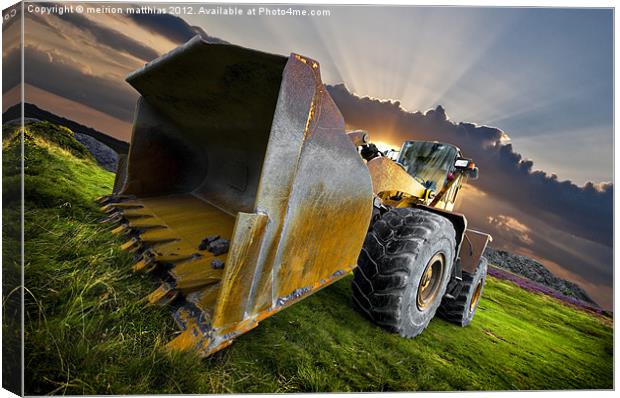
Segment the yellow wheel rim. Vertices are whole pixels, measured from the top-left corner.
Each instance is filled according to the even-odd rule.
[[[475,290],[472,297],[470,304],[470,312],[474,311],[478,303],[481,294],[482,286],[482,280],[480,280],[476,286]]]
[[[423,311],[429,307],[434,302],[438,295],[440,290],[441,284],[444,278],[445,266],[445,259],[443,254],[439,253],[431,258],[424,271],[419,282],[417,293],[416,303],[419,310]]]

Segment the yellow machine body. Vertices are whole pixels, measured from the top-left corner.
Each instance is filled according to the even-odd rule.
[[[195,350],[205,357],[230,344],[235,337],[257,326],[258,322],[344,276],[354,268],[370,221],[373,196],[370,175],[355,146],[347,136],[343,118],[321,81],[319,63],[294,53],[288,58],[229,45],[207,43],[196,37],[181,47],[153,61],[128,77],[127,81],[140,92],[129,153],[120,165],[113,195],[101,200],[112,221],[118,224],[114,232],[129,235],[124,249],[135,252],[137,261],[133,268],[138,272],[155,272],[162,275],[163,284],[149,296],[150,303],[175,305],[175,319],[183,331],[167,345],[170,349]],[[216,236],[229,242],[228,252],[217,254],[200,248],[206,238]]]
[[[437,213],[450,220],[455,228],[457,245],[459,246],[458,255],[454,260],[458,262],[458,270],[473,273],[475,270],[488,242],[492,241],[492,237],[488,234],[467,228],[467,219],[463,214],[452,212],[459,189],[464,181],[463,175],[457,175],[438,192],[428,189],[405,171],[401,165],[388,157],[379,156],[368,161],[367,166],[371,179],[374,193],[385,205],[398,208],[409,207],[421,207],[429,211]]]

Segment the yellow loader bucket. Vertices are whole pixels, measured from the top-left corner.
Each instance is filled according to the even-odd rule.
[[[163,284],[148,297],[151,304],[171,304],[182,332],[168,344],[169,349],[196,350],[204,357],[230,344],[235,337],[257,326],[258,322],[349,273],[356,265],[371,216],[372,190],[369,172],[345,132],[343,118],[321,81],[318,62],[295,54],[287,58],[230,45],[208,44],[197,37],[130,75],[126,80],[140,93],[128,157],[120,160],[114,194],[99,200],[117,226],[113,232],[129,235],[124,249],[136,252],[135,271],[160,274]]]

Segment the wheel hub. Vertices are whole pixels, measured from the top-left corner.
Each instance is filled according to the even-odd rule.
[[[445,269],[445,259],[443,254],[439,253],[431,258],[424,271],[420,280],[418,287],[416,303],[419,310],[424,311],[427,307],[434,302],[438,295],[443,278]]]
[[[482,288],[482,280],[480,280],[476,286],[470,304],[469,310],[472,312],[474,311],[476,307],[480,297]]]

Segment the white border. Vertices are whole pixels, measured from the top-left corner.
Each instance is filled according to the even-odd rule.
[[[508,0],[502,1],[494,0],[454,0],[442,1],[432,0],[418,1],[399,0],[377,1],[373,2],[361,0],[339,0],[335,1],[325,0],[302,1],[298,0],[279,0],[259,1],[255,0],[199,1],[168,1],[162,0],[140,1],[112,0],[114,1],[94,1],[98,3],[188,3],[212,3],[221,4],[225,3],[252,4],[321,4],[344,5],[380,5],[385,6],[394,5],[447,6],[509,7],[528,7],[591,8],[615,8],[615,2],[607,0],[593,0],[589,1],[569,0],[559,1],[555,0],[521,1]],[[589,392],[585,390],[577,391],[529,392],[516,391],[512,392],[458,392],[458,396],[473,397],[482,394],[489,397],[515,397],[524,395],[531,396],[543,395],[547,397],[551,396],[572,397],[582,397],[586,394],[594,394],[604,396],[612,396],[613,391],[603,391]],[[620,170],[620,166],[616,159],[619,143],[615,139],[615,117],[618,111],[615,95],[618,85],[615,74],[618,63],[617,54],[615,45],[618,41],[618,33],[615,28],[615,14],[614,17],[614,185],[616,184],[615,177]],[[428,397],[445,396],[452,393],[415,393],[415,397]],[[618,275],[614,272],[614,308],[619,308],[615,288]],[[616,211],[617,198],[614,194],[614,228],[620,217]],[[17,1],[0,0],[2,9],[9,7]],[[367,394],[329,394],[333,396],[359,397]],[[620,239],[614,229],[614,248],[619,247]],[[618,386],[619,376],[614,367],[614,386]],[[15,396],[5,390],[0,390],[0,397]],[[614,324],[614,353],[618,342],[618,337],[615,333],[615,322]],[[242,395],[246,397],[263,397],[271,394]],[[414,396],[413,393],[392,393],[401,396]],[[614,270],[616,269],[617,261],[614,249]],[[167,397],[162,394],[156,397]],[[71,1],[84,3],[87,1]],[[308,394],[295,394],[299,396]],[[60,0],[56,2],[66,2]],[[227,395],[233,397],[237,395]]]

